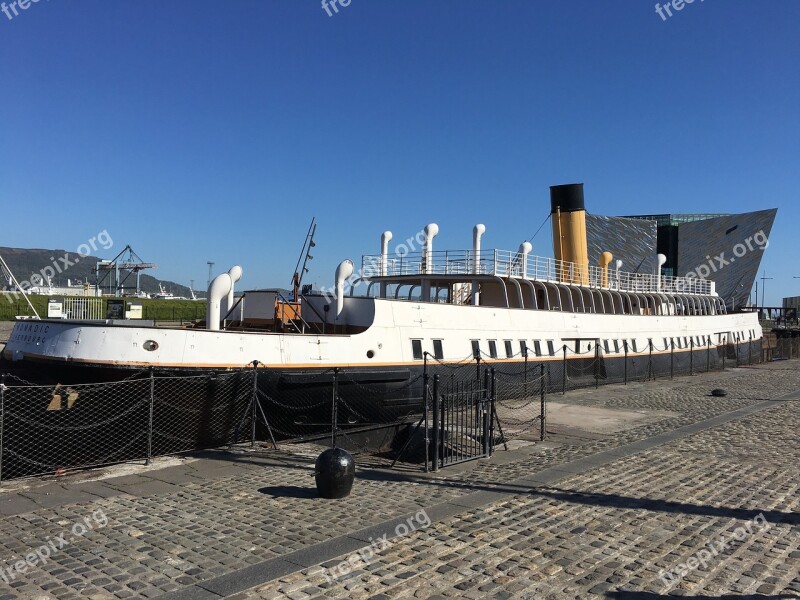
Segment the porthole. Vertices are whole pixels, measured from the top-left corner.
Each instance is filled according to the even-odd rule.
[[[370,359],[374,358],[375,354],[376,353],[372,350],[368,350],[366,354],[367,358]]]
[[[154,351],[158,349],[159,348],[159,344],[155,341],[151,340],[148,340],[143,343],[143,346],[144,350],[149,351]]]

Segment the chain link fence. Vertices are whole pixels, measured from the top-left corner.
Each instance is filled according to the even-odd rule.
[[[511,440],[535,436],[542,442],[546,437],[546,401],[548,386],[548,371],[545,365],[538,365],[538,367],[526,368],[515,376],[510,376],[502,370],[496,369],[495,386],[495,411],[500,437],[496,441],[505,444]]]
[[[560,350],[560,359],[548,361],[547,366],[549,392],[564,392],[614,383],[644,382],[723,370],[727,368],[747,366],[763,362],[764,355],[760,341],[747,340],[718,346],[711,343],[710,339],[696,336],[683,338],[678,341],[665,339],[662,344],[650,340],[644,348],[630,345],[625,339],[618,348],[606,348],[605,344],[584,342],[584,350],[564,345]]]
[[[72,469],[97,466],[243,443],[267,442],[277,447],[278,442],[317,440],[341,444],[358,453],[401,460],[414,434],[422,431],[426,450],[431,437],[432,382],[435,376],[442,390],[491,390],[492,446],[516,439],[544,440],[546,433],[546,397],[551,394],[610,383],[624,383],[695,374],[761,362],[761,346],[748,341],[717,347],[702,339],[689,341],[686,348],[649,343],[646,348],[631,348],[626,344],[613,354],[598,344],[561,348],[558,355],[539,360],[524,349],[504,361],[478,353],[455,362],[444,362],[426,354],[417,368],[298,370],[260,369],[258,363],[242,370],[170,377],[150,370],[137,372],[121,382],[47,386],[33,384],[9,374],[0,376],[0,479],[56,474]]]
[[[494,443],[505,443],[512,439],[524,437],[535,437],[543,441],[545,433],[544,421],[545,411],[545,399],[548,389],[553,389],[550,380],[550,365],[532,362],[527,351],[520,351],[511,356],[512,361],[498,362],[482,353],[467,357],[456,363],[445,363],[426,354],[425,370],[429,379],[438,375],[442,389],[457,390],[458,386],[474,382],[488,389],[490,378],[494,386],[490,391],[495,401],[494,407],[496,428]]]
[[[409,371],[372,372],[337,368],[311,374],[258,368],[257,363],[251,368],[228,372],[212,372],[190,376],[164,376],[152,371],[141,371],[120,382],[67,385],[36,385],[10,374],[0,376],[0,481],[22,477],[59,474],[71,469],[101,466],[242,443],[268,442],[275,447],[282,441],[328,440],[332,436],[361,452],[373,453],[387,445],[387,431],[414,422],[423,411],[423,374],[411,375]]]
[[[141,372],[123,381],[109,383],[45,386],[34,385],[11,375],[4,375],[0,384],[0,480],[20,477],[61,473],[69,469],[90,467],[135,460],[148,460],[154,456],[161,456],[245,441],[250,438],[250,431],[242,427],[253,393],[254,374],[247,371],[187,377],[170,377]]]

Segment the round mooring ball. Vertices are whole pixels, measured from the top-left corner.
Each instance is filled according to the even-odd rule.
[[[351,454],[340,448],[331,448],[321,453],[315,462],[315,474],[316,486],[320,497],[328,499],[338,499],[346,497],[350,494],[353,485],[355,474],[355,462]]]
[[[717,388],[719,389],[716,389],[712,390],[711,395],[715,397],[724,397],[728,394],[726,390]]]

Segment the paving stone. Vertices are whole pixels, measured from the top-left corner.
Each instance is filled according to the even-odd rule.
[[[709,428],[698,428],[694,433],[549,485],[447,518],[427,530],[435,547],[410,568],[416,575],[382,592],[392,597],[409,597],[412,584],[414,597],[442,596],[491,597],[502,593],[504,597],[553,598],[603,596],[619,591],[634,595],[715,596],[725,594],[790,594],[793,590],[796,565],[791,553],[798,551],[798,538],[788,535],[798,521],[783,520],[800,509],[800,456],[794,441],[800,422],[796,404],[788,403]],[[775,545],[764,538],[771,533],[758,531],[710,559],[705,568],[696,568],[666,587],[659,579],[659,569],[674,569],[711,544],[741,527],[762,512],[779,539],[792,540],[778,552],[768,552]],[[706,417],[724,413],[726,408],[703,405],[698,393],[693,408],[681,403],[692,396],[685,388],[670,405],[670,391],[608,399],[604,403],[645,408],[652,403],[685,416],[705,411]],[[420,546],[400,540],[380,559],[390,573],[393,568],[408,574],[407,562],[400,558],[408,551],[420,552]],[[329,588],[326,598],[346,598],[365,590],[375,572],[370,572],[360,588],[352,584],[346,591],[339,583]],[[447,581],[468,565],[493,579],[476,588],[470,579]],[[510,510],[518,530],[536,532],[523,541],[512,528],[491,513]],[[510,577],[509,561],[531,568],[523,590],[519,577]],[[503,467],[509,471],[541,468],[542,456]],[[742,408],[767,396],[752,389],[750,398],[744,389],[734,408]],[[246,593],[248,599],[269,597],[273,585],[267,584]],[[478,470],[485,472],[482,481],[496,481],[500,470],[483,464]],[[447,569],[454,561],[447,549],[459,539],[457,571]],[[775,392],[781,386],[763,376],[759,382]],[[797,390],[800,386],[800,378],[796,370],[788,377]],[[572,448],[573,456],[587,450]],[[494,558],[494,552],[502,552],[500,560]],[[599,448],[606,442],[588,444]]]
[[[797,402],[776,403],[765,410],[761,401],[800,389],[798,361],[675,380],[571,393],[558,401],[574,405],[670,414],[627,430],[518,451],[429,476],[404,475],[360,468],[358,482],[347,502],[325,502],[308,492],[313,459],[253,455],[254,466],[209,457],[177,469],[78,485],[60,498],[38,492],[29,497],[0,497],[0,557],[10,561],[62,533],[100,507],[108,518],[108,524],[74,540],[27,580],[8,584],[0,579],[0,597],[154,597],[162,593],[199,590],[194,583],[221,575],[232,576],[252,564],[256,568],[279,555],[285,556],[428,507],[448,507],[430,528],[395,539],[352,579],[327,581],[319,565],[299,571],[281,585],[293,586],[288,596],[269,582],[239,594],[240,598],[307,597],[492,597],[581,598],[602,589],[663,595],[786,594],[799,592],[796,578],[800,541],[797,531],[798,495]],[[762,512],[771,529],[755,532],[667,587],[659,580],[659,569],[673,570],[704,548],[741,527]],[[705,395],[716,386],[737,391],[722,400]],[[509,483],[524,478],[532,484],[512,488]],[[332,568],[348,558],[344,555],[324,564]],[[533,479],[559,465],[555,475]],[[484,494],[465,498],[477,489]]]

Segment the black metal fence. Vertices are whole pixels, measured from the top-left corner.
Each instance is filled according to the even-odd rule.
[[[68,385],[34,385],[12,374],[0,375],[0,481],[21,477],[58,474],[72,469],[98,466],[243,443],[280,442],[332,439],[363,453],[383,452],[401,458],[396,444],[432,409],[430,384],[435,375],[454,406],[467,391],[479,389],[471,383],[488,381],[490,370],[485,363],[446,365],[427,361],[420,372],[397,370],[384,372],[334,368],[311,375],[261,368],[257,363],[239,371],[206,373],[194,376],[164,376],[151,369],[134,373],[124,381]],[[524,434],[538,421],[528,397],[544,391],[532,368],[528,382],[523,368],[521,381],[517,375],[491,376],[493,398],[499,392],[504,401],[493,414],[495,423],[508,418],[508,438]]]
[[[3,375],[0,384],[0,481],[20,477],[61,473],[67,470],[150,458],[248,440],[250,431],[239,426],[246,417],[253,393],[253,374],[246,372],[201,375],[190,377],[166,377],[146,372],[135,378],[113,383],[44,386],[32,385],[11,375]]]
[[[434,470],[478,458],[491,456],[495,446],[502,444],[508,449],[507,442],[511,439],[530,432],[538,425],[538,438],[543,441],[546,436],[546,369],[541,365],[536,371],[539,375],[528,379],[523,371],[521,381],[518,373],[500,373],[493,367],[484,371],[483,381],[470,378],[466,381],[442,381],[440,374],[435,374],[432,379],[430,402],[426,402],[425,424],[431,423],[432,454],[426,457],[425,468]]]
[[[557,356],[547,359],[548,391],[556,393],[614,383],[644,382],[723,370],[729,368],[753,365],[764,361],[761,343],[748,340],[717,346],[707,340],[688,338],[678,344],[673,340],[660,344],[650,341],[643,347],[633,347],[626,341],[607,352],[603,344],[584,341],[581,348],[563,345],[557,352]]]
[[[541,358],[526,352],[501,362],[478,355],[456,363],[439,361],[427,354],[418,369],[338,369],[303,373],[262,368],[258,363],[237,371],[176,377],[143,370],[120,382],[70,385],[33,385],[13,375],[3,375],[0,384],[0,479],[59,473],[66,470],[136,460],[240,443],[296,441],[335,438],[362,452],[386,451],[403,460],[414,435],[424,438],[425,465],[430,465],[431,444],[438,440],[433,456],[441,459],[449,445],[451,455],[439,466],[490,452],[494,446],[518,438],[545,439],[547,395],[613,382],[624,383],[699,373],[761,362],[761,347],[747,342],[715,347],[689,342],[688,348],[662,347],[650,342],[646,348],[631,348],[625,343],[618,353],[606,353],[601,345],[589,342],[580,347],[561,347],[559,355]],[[406,444],[398,451],[397,444],[405,437]],[[483,416],[490,415],[486,431]]]
[[[422,413],[424,380],[423,374],[415,374],[408,370],[390,370],[384,371],[332,368],[312,373],[262,369],[257,370],[257,391],[259,402],[277,439],[298,441],[318,439],[331,434],[333,422],[341,435],[355,438],[355,433],[406,423]],[[352,442],[365,447],[371,442]]]
[[[506,371],[493,368],[494,376],[493,392],[495,421],[498,425],[499,439],[504,444],[513,439],[535,436],[538,429],[538,439],[543,442],[546,437],[546,402],[548,390],[551,386],[549,380],[549,374],[545,364],[536,367],[524,369],[521,377],[510,377]]]
[[[433,400],[431,409],[433,425],[433,470],[477,458],[490,456],[492,451],[494,410],[495,404],[492,392],[492,384],[488,380],[482,384],[476,381],[459,382],[448,390],[441,390],[439,374],[433,377]]]

